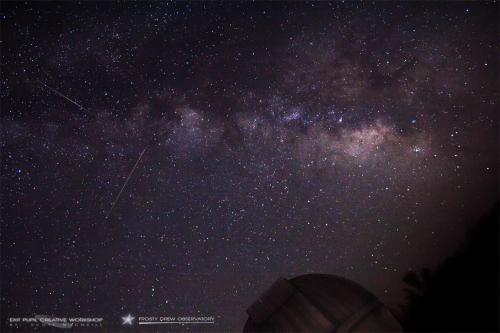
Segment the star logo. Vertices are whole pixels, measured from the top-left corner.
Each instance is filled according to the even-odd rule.
[[[133,324],[133,320],[136,318],[130,315],[132,314],[128,314],[126,317],[122,317],[122,325],[131,325]]]

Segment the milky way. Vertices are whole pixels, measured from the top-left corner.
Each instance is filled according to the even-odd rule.
[[[215,323],[205,330],[240,330],[246,318],[245,310],[276,278],[318,272],[340,275],[361,283],[393,308],[404,302],[401,278],[409,270],[435,266],[454,251],[464,238],[464,232],[498,200],[498,5],[491,3],[216,3],[13,3],[2,4],[1,144],[2,157],[1,286],[2,326],[8,316],[46,315],[103,316],[109,325],[120,325],[124,315],[215,315]],[[143,156],[107,220],[106,215],[142,151]]]

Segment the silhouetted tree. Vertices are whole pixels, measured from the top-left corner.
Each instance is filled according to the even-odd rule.
[[[447,259],[432,272],[426,268],[420,272],[410,271],[402,278],[407,285],[407,303],[401,306],[403,314],[402,323],[403,327],[406,331],[461,332],[498,332],[499,328],[499,244],[499,215],[498,204],[491,213],[480,221],[468,234],[467,241],[455,254]]]

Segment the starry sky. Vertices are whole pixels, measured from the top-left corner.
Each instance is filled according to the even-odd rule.
[[[432,268],[453,252],[464,239],[466,230],[498,201],[498,3],[397,3],[231,2],[51,3],[3,2],[1,12],[1,316],[46,315],[104,316],[108,325],[119,325],[122,315],[214,315],[216,323],[203,330],[241,330],[246,319],[245,310],[275,279],[309,273],[329,273],[352,279],[372,291],[392,308],[404,302],[402,277],[409,269]],[[136,162],[137,166],[111,213],[110,208]],[[177,326],[173,330],[197,329]]]

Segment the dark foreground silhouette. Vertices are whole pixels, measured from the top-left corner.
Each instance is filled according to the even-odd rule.
[[[427,269],[417,272],[408,272],[403,279],[408,286],[407,291],[407,303],[401,306],[404,318],[400,318],[404,331],[424,331],[443,332],[449,331],[458,332],[499,332],[499,283],[499,213],[497,205],[493,211],[482,219],[468,234],[465,244],[452,256],[447,259],[433,272]]]

